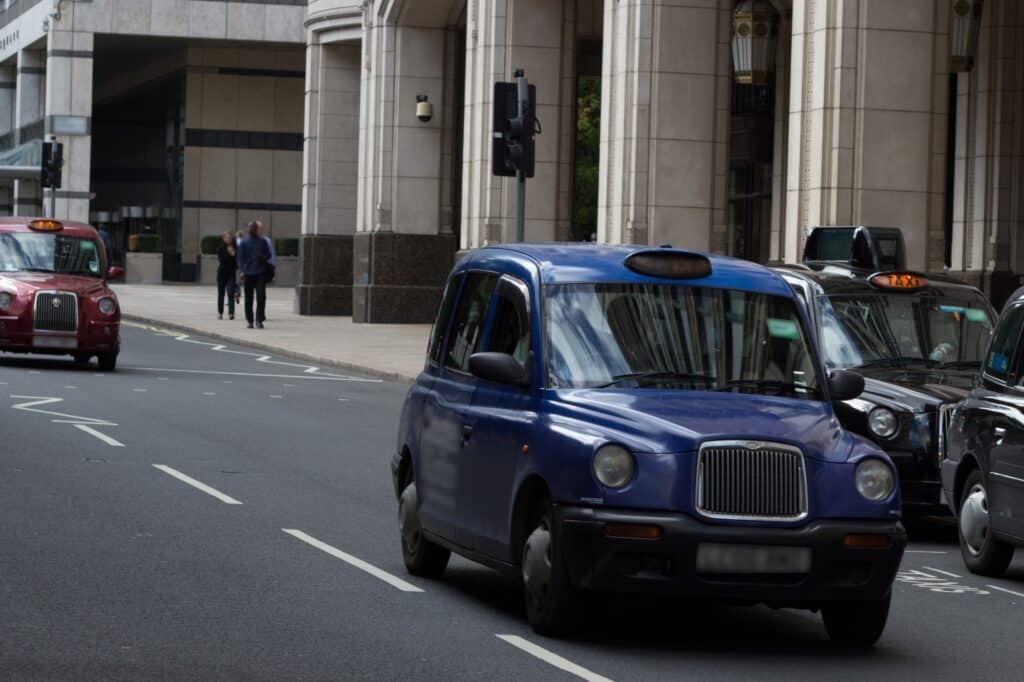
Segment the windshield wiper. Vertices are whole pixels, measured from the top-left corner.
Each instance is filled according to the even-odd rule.
[[[691,382],[696,381],[700,381],[710,383],[716,381],[715,377],[706,375],[668,371],[646,371],[644,372],[638,372],[614,375],[611,381],[597,386],[595,388],[607,388],[626,381],[635,380],[635,381],[665,379]]]
[[[715,389],[717,391],[729,391],[738,388],[751,388],[775,390],[779,392],[805,392],[814,394],[817,390],[805,385],[769,379],[741,379],[727,381],[725,384]]]

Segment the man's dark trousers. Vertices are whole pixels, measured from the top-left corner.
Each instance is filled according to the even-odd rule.
[[[266,299],[266,277],[263,273],[256,275],[246,275],[244,281],[244,301],[246,321],[250,324],[254,322],[262,323],[265,319]],[[256,302],[255,319],[253,312],[253,299],[255,293]]]

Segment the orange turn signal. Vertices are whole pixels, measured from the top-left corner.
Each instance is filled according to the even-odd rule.
[[[63,224],[56,220],[44,219],[38,219],[30,222],[28,224],[29,229],[42,232],[57,232],[63,230]]]
[[[847,534],[843,540],[844,546],[848,548],[861,549],[887,549],[891,547],[892,541],[890,537],[886,535],[876,534]]]
[[[660,538],[662,534],[662,530],[659,526],[642,524],[616,523],[609,523],[604,526],[604,534],[608,537],[626,539],[630,539],[651,540]]]

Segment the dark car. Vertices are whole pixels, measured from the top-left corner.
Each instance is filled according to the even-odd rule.
[[[971,390],[991,335],[995,312],[981,291],[951,278],[906,271],[902,234],[894,228],[816,228],[809,237],[803,265],[777,268],[805,304],[828,369],[851,369],[865,377],[865,392],[858,398],[836,405],[836,413],[846,428],[870,439],[886,450],[898,469],[904,510],[913,515],[948,514],[942,495],[940,477],[944,428],[950,409]]]
[[[109,267],[105,248],[96,230],[89,225],[45,219],[0,217],[0,352],[69,355],[82,365],[97,356],[100,369],[111,372],[115,369],[120,348],[120,311],[116,296],[107,283],[108,277],[118,277],[123,273],[122,269]]]
[[[1020,289],[1010,298],[999,319],[980,374],[979,384],[953,412],[949,424],[947,455],[942,467],[943,487],[951,509],[958,518],[961,553],[968,570],[982,575],[998,576],[1005,572],[1012,559],[1015,547],[1024,543],[1024,354],[1021,349],[1024,320],[1024,289]]]
[[[818,609],[833,640],[869,646],[881,635],[888,613],[892,583],[906,543],[894,470],[886,454],[874,444],[842,429],[833,413],[833,400],[853,398],[864,386],[860,376],[840,370],[826,374],[794,293],[778,274],[752,263],[676,250],[587,245],[519,245],[479,249],[462,260],[450,277],[430,340],[426,364],[404,405],[392,470],[399,502],[403,558],[411,574],[440,576],[453,551],[523,580],[528,619],[539,633],[562,633],[572,622],[581,593],[605,591],[692,595],[740,603]]]

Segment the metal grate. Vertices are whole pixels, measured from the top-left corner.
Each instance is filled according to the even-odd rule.
[[[77,297],[72,293],[40,291],[36,293],[34,307],[34,331],[62,332],[76,332],[78,327]]]
[[[716,518],[771,520],[799,520],[807,515],[807,500],[806,477],[802,453],[796,448],[782,444],[751,441],[708,442],[701,448],[698,458],[697,487],[697,510],[703,515]]]

